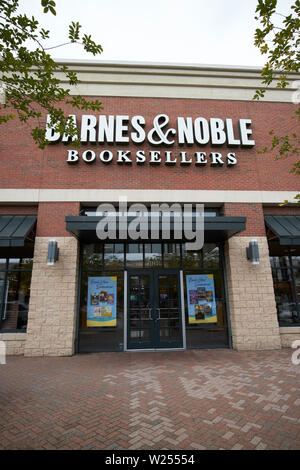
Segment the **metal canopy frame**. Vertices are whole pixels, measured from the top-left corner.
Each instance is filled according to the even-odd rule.
[[[293,215],[291,216],[275,216],[269,215],[271,216],[265,216],[265,223],[268,229],[270,229],[279,239],[280,245],[300,245],[300,216]]]
[[[212,242],[223,241],[246,229],[246,217],[234,216],[230,217],[220,216],[215,216],[213,217],[205,217],[204,222],[205,238],[205,242]],[[66,216],[66,230],[70,232],[74,237],[81,241],[89,243],[95,242],[99,242],[96,232],[97,223],[103,218],[99,216]],[[184,238],[177,240],[173,235],[173,230],[174,224],[171,217],[170,228],[170,239],[167,240],[162,238],[153,240],[151,238],[147,239],[140,239],[136,240],[137,243],[146,242],[151,242],[156,243],[160,241],[179,242],[185,242]],[[159,221],[160,233],[162,228],[162,220]],[[109,240],[109,238],[105,241],[117,242],[119,239]],[[118,232],[118,216],[116,219],[116,227]],[[135,218],[133,217],[128,217],[128,223]],[[196,228],[193,225],[193,230]]]
[[[24,246],[25,240],[31,231],[37,220],[37,216],[33,215],[0,215],[0,247],[17,247]]]

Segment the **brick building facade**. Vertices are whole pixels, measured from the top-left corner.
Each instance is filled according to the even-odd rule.
[[[268,90],[263,100],[254,103],[252,96],[260,84],[259,69],[230,67],[82,62],[75,62],[69,64],[78,74],[82,84],[70,92],[101,99],[105,125],[101,135],[99,115],[76,113],[78,127],[85,121],[77,162],[71,161],[72,142],[53,141],[43,152],[34,145],[27,127],[16,120],[8,122],[1,131],[0,214],[0,265],[1,307],[0,340],[4,340],[9,354],[42,355],[71,355],[78,352],[118,350],[176,348],[196,348],[275,349],[291,346],[293,340],[300,338],[300,212],[294,198],[299,190],[299,176],[289,173],[296,158],[275,160],[275,152],[258,153],[270,143],[269,131],[282,135],[298,133],[297,122],[292,116],[296,108],[292,100],[293,88]],[[163,238],[100,240],[96,237],[96,207],[103,202],[118,207],[120,196],[126,197],[128,204],[143,203],[148,209],[151,204],[193,204],[204,204],[204,247],[199,251],[187,252],[184,241]],[[254,238],[258,243],[260,264],[252,264],[246,255],[246,249]],[[51,266],[47,265],[48,245],[53,238],[57,243],[60,258]],[[99,294],[110,278],[111,303]],[[67,114],[75,114],[72,108],[65,106]],[[278,205],[285,200],[290,200],[284,208]],[[207,128],[209,133],[208,143],[204,142]],[[223,135],[226,142],[216,145]],[[112,321],[107,327],[105,315]]]

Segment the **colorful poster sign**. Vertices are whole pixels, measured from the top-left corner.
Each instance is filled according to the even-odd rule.
[[[187,292],[188,312],[189,322],[190,324],[201,323],[216,323],[217,321],[216,303],[215,296],[214,281],[213,274],[203,274],[199,275],[187,275],[186,278]]]
[[[103,276],[99,277],[89,277],[88,282],[87,316],[87,327],[112,327],[116,326],[117,322],[116,310],[117,306],[117,277],[106,277]]]

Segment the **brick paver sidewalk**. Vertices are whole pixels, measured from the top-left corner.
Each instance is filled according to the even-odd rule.
[[[222,449],[300,449],[300,365],[293,365],[291,361],[292,350],[240,352],[225,350],[143,353],[104,353],[61,358],[39,358],[7,357],[7,365],[0,365],[0,449]]]

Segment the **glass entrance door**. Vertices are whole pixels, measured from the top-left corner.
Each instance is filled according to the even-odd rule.
[[[181,348],[183,344],[182,341],[182,322],[180,293],[179,274],[178,270],[154,270],[142,270],[128,271],[128,295],[127,318],[127,345],[128,349],[149,349],[172,348]]]

